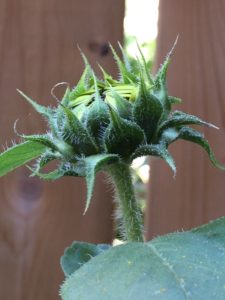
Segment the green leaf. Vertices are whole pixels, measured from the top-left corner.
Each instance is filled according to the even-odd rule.
[[[193,129],[186,127],[184,127],[180,130],[178,138],[193,142],[201,146],[208,154],[210,160],[213,165],[218,168],[222,170],[225,170],[225,166],[220,163],[216,160],[215,156],[208,142],[204,137],[204,135],[197,131]]]
[[[17,90],[20,94],[21,95],[30,103],[37,112],[44,116],[48,118],[48,119],[52,117],[53,113],[53,110],[51,108],[43,106],[37,103],[21,91],[18,88]]]
[[[108,250],[111,246],[107,244],[99,244],[97,245],[89,243],[81,242],[73,242],[71,246],[65,249],[64,254],[61,258],[60,262],[65,276],[69,276],[70,275],[91,259],[104,251]]]
[[[66,280],[61,289],[61,295],[63,300],[76,300],[80,299],[103,300],[125,300],[123,299],[136,300],[156,299],[163,300],[206,300],[212,299],[221,300],[225,299],[225,284],[224,280],[225,268],[225,218],[222,218],[196,229],[186,232],[175,233],[158,237],[147,243],[129,243],[121,246],[113,247],[92,259],[75,272]]]
[[[30,141],[28,141],[14,146],[10,148],[4,152],[0,154],[0,176],[2,176],[15,169],[23,165],[44,153],[47,147],[39,143]]]
[[[147,141],[149,144],[156,130],[159,121],[163,111],[163,108],[161,103],[158,98],[153,95],[147,88],[142,78],[140,85],[140,89],[139,94],[134,104],[133,111],[133,113],[134,119],[139,126],[143,129],[147,138]]]
[[[136,150],[132,156],[132,159],[134,159],[138,157],[150,155],[148,156],[156,156],[161,158],[170,166],[175,176],[176,172],[176,168],[175,163],[171,155],[168,151],[163,144],[157,144],[159,145],[152,144],[148,145],[142,145],[136,149]]]
[[[145,141],[145,136],[143,130],[135,123],[120,117],[117,112],[111,109],[111,116],[112,122],[106,130],[105,132],[104,141],[108,153],[118,154],[125,159],[129,159],[131,155],[137,147]]]
[[[87,186],[87,197],[85,209],[84,214],[85,214],[90,204],[94,186],[96,174],[99,171],[104,167],[109,164],[114,163],[118,161],[118,156],[113,154],[98,154],[100,155],[95,155],[89,156],[83,159],[83,164],[84,162],[86,172],[85,174]]]

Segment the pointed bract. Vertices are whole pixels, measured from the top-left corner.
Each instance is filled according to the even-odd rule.
[[[83,161],[85,165],[86,172],[85,177],[86,175],[87,191],[87,197],[85,209],[84,214],[87,210],[90,204],[95,182],[96,173],[106,166],[108,164],[117,162],[120,158],[116,155],[112,154],[98,154],[100,155],[95,155],[87,157]]]
[[[134,153],[132,157],[134,159],[138,157],[145,156],[157,156],[163,159],[170,167],[175,175],[176,173],[176,168],[175,163],[171,155],[168,151],[163,144],[154,145],[152,144],[149,145],[145,144],[147,145],[142,145],[139,147],[137,149]]]
[[[21,91],[18,88],[17,90],[21,96],[27,100],[33,107],[37,112],[46,117],[49,118],[52,116],[53,112],[53,110],[52,109],[41,105],[37,103]]]
[[[225,170],[225,165],[223,165],[217,161],[213,152],[208,142],[204,137],[204,135],[193,129],[186,127],[185,127],[181,129],[179,133],[179,139],[182,139],[193,142],[201,146],[208,154],[210,160],[213,165],[218,168],[222,170]]]
[[[126,66],[123,62],[119,57],[118,55],[112,46],[111,44],[110,47],[113,54],[115,60],[119,69],[120,76],[123,83],[128,83],[126,84],[134,83],[136,82],[137,84],[137,79],[135,75],[128,70]]]
[[[147,142],[150,143],[153,136],[158,126],[158,123],[160,119],[163,112],[163,107],[160,101],[151,92],[152,91],[148,91],[144,81],[142,80],[141,80],[139,93],[137,98],[133,106],[133,116],[136,123],[143,129],[145,133],[147,138]]]

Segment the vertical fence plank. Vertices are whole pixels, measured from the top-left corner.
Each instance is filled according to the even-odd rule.
[[[204,128],[205,135],[210,142],[219,160],[225,163],[225,102],[224,81],[225,59],[225,38],[224,33],[225,21],[224,17],[225,9],[225,3],[221,0],[214,2],[207,0],[191,1],[169,0],[161,0],[159,10],[159,31],[157,49],[156,66],[160,64],[179,33],[179,40],[173,55],[168,77],[169,94],[175,95],[184,99],[183,104],[177,108],[198,116],[220,127],[219,131],[208,128]],[[206,154],[198,146],[182,141],[170,147],[177,163],[177,176],[174,180],[170,171],[164,163],[159,161],[153,161],[152,166],[149,201],[146,222],[148,229],[148,237],[176,230],[186,229],[198,225],[225,214],[225,203],[224,199],[225,185],[225,173],[211,166]]]
[[[50,90],[55,83],[65,81],[73,85],[81,75],[83,64],[77,45],[82,49],[89,58],[91,63],[98,62],[111,72],[116,72],[107,44],[109,40],[113,45],[118,41],[122,41],[123,33],[124,0],[109,1],[98,0],[94,1],[82,0],[54,1],[0,0],[0,64],[1,68],[0,79],[0,143],[14,139],[13,124],[15,120],[19,118],[17,130],[24,133],[42,132],[46,126],[28,104],[17,95],[15,88],[19,88],[42,104],[55,105],[50,94]],[[1,299],[8,300],[52,300],[58,299],[58,288],[63,278],[59,265],[59,258],[65,248],[74,240],[84,240],[92,242],[110,242],[112,237],[112,205],[109,194],[98,179],[93,203],[86,216],[82,216],[86,191],[83,180],[71,178],[45,183],[36,178],[28,178],[28,173],[25,168],[20,168],[12,174],[0,179],[0,265]]]

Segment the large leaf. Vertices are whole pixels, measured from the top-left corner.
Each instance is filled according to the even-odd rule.
[[[45,152],[46,146],[42,144],[35,142],[32,141],[28,141],[14,146],[10,148],[1,154],[0,155],[0,176],[2,176],[15,169],[25,164],[35,158],[41,155]]]
[[[209,224],[188,232],[175,233],[156,238],[150,242],[146,243],[130,243],[120,246],[114,247],[92,259],[69,277],[62,286],[61,293],[63,300],[75,300],[79,299],[84,300],[88,299],[95,300],[144,300],[148,299],[169,300],[225,300],[225,294],[225,218],[221,218]]]
[[[97,245],[89,243],[83,242],[73,242],[71,246],[65,249],[64,254],[61,258],[60,262],[65,275],[68,276],[70,275],[78,269],[84,264],[92,258],[98,255],[104,251],[110,248],[111,246],[107,244],[99,244]]]

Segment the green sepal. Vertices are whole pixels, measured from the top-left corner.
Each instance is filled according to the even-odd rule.
[[[94,80],[95,84],[95,93],[94,100],[92,104],[90,104],[87,115],[86,121],[86,125],[88,130],[90,134],[95,140],[97,144],[100,147],[102,147],[102,140],[105,129],[108,125],[110,122],[109,110],[107,105],[102,99],[98,88],[96,79]],[[95,75],[93,74],[93,75],[95,79]]]
[[[132,82],[137,83],[138,83],[139,80],[137,76],[136,75],[134,66],[133,66],[131,61],[128,55],[120,43],[119,41],[118,43],[119,47],[122,54],[123,59],[123,63],[127,71],[128,71],[131,76]]]
[[[161,87],[166,85],[166,79],[168,68],[170,61],[170,57],[168,54],[164,61],[162,65],[160,67],[155,77],[154,84],[155,82],[156,87],[160,88]]]
[[[111,123],[105,132],[104,141],[105,146],[108,153],[114,153],[119,155],[126,160],[129,160],[131,155],[139,145],[145,142],[145,135],[143,130],[135,123],[131,121],[124,119],[119,116],[117,112],[112,109],[110,110],[111,118]]]
[[[77,270],[87,262],[94,257],[111,248],[111,245],[105,244],[99,244],[97,245],[89,243],[83,242],[73,242],[71,246],[65,249],[64,254],[61,258],[60,261],[61,266],[64,273],[67,278],[69,276]]]
[[[175,128],[177,127],[178,128],[183,125],[207,125],[207,126],[216,128],[214,125],[204,121],[197,117],[193,115],[187,114],[183,112],[179,111],[176,111],[171,114],[171,115],[167,120],[161,123],[158,130],[159,134],[161,133],[168,128],[175,127]]]
[[[44,145],[36,142],[30,141],[26,141],[26,142],[16,145],[8,149],[2,153],[0,155],[0,176],[2,176],[15,169],[20,166],[24,165],[28,162],[41,155],[45,152],[46,148]]]
[[[71,91],[69,86],[67,86],[66,90],[62,98],[61,103],[63,106],[68,106],[70,99],[69,98]]]
[[[33,107],[37,112],[46,117],[47,117],[47,119],[51,118],[53,114],[54,110],[48,107],[43,106],[37,103],[21,91],[18,88],[17,90],[22,97],[26,99]]]
[[[159,69],[155,77],[155,84],[160,86],[163,85],[165,86],[166,84],[166,77],[168,68],[171,58],[171,56],[174,50],[178,40],[178,37],[177,37],[171,49],[167,55],[163,63]]]
[[[112,87],[106,93],[105,101],[109,104],[111,108],[117,111],[120,116],[121,117],[125,119],[132,119],[132,105],[129,101],[124,98]]]
[[[117,81],[113,79],[111,75],[106,72],[102,67],[101,65],[98,65],[102,73],[104,82],[106,87],[111,86],[118,83]]]
[[[138,43],[136,43],[138,50],[141,56],[142,68],[144,72],[144,76],[147,80],[149,84],[149,85],[153,85],[154,83],[154,82],[153,78],[152,78],[144,56],[142,51]],[[139,69],[140,71],[140,66]]]
[[[169,61],[170,60],[166,59],[163,64],[156,76],[155,83],[153,90],[154,95],[158,98],[162,105],[164,110],[163,113],[163,118],[161,119],[166,119],[169,114],[171,110],[171,103],[168,97],[166,82],[166,74],[169,62]]]
[[[155,77],[154,82],[154,93],[156,97],[160,100],[163,106],[164,112],[163,110],[162,120],[166,119],[168,116],[171,110],[171,104],[172,106],[171,98],[172,97],[168,96],[167,88],[167,84],[166,79],[168,68],[170,61],[171,56],[174,49],[176,45],[178,39],[177,37],[172,48],[166,57],[163,63],[159,69]]]
[[[84,213],[85,214],[90,204],[95,182],[96,173],[104,168],[106,165],[117,162],[119,159],[118,155],[112,154],[99,154],[97,155],[88,156],[82,160],[84,164],[85,168],[85,174],[87,186],[87,196],[85,208]]]
[[[178,138],[176,139],[182,139],[193,142],[201,146],[207,153],[212,164],[216,167],[222,170],[225,170],[225,166],[216,160],[215,156],[207,140],[205,139],[203,134],[191,128],[185,127],[183,127],[179,132]]]
[[[72,145],[76,153],[79,154],[89,155],[96,154],[98,150],[97,146],[96,146],[94,141],[86,129],[83,125],[73,113],[69,108],[63,107],[63,108],[65,115],[66,121],[63,128],[62,127],[62,132],[61,134],[64,141]]]
[[[114,49],[110,43],[110,47],[119,70],[119,74],[121,78],[120,78],[122,82],[126,84],[133,83],[137,83],[138,81],[135,75],[130,71],[129,70],[124,63],[119,57],[115,50]]]
[[[148,145],[142,145],[136,149],[136,150],[132,156],[132,159],[143,156],[156,156],[161,158],[170,166],[175,176],[176,172],[176,168],[174,160],[169,152],[166,148],[164,144],[160,144],[154,145],[156,144],[152,144]]]
[[[75,99],[76,100],[70,101],[68,106],[71,108],[75,108],[79,105],[83,104],[85,105],[89,105],[89,104],[93,99],[94,90],[92,88],[91,90],[87,90],[85,94],[83,94]]]
[[[163,107],[161,103],[158,98],[153,95],[147,88],[142,78],[140,85],[139,95],[138,96],[134,104],[133,109],[133,115],[134,119],[139,126],[143,129],[146,135],[147,141],[149,144],[157,128],[158,124],[159,121],[163,112]]]
[[[81,123],[85,123],[86,122],[86,118],[89,110],[89,106],[87,106],[87,105],[83,103],[83,104],[78,105],[73,109],[72,110],[73,113],[78,119]]]
[[[90,88],[89,83],[89,79],[91,75],[91,69],[90,65],[87,60],[85,56],[82,53],[82,57],[86,59],[85,62],[85,68],[83,73],[79,81],[72,91],[71,91],[69,95],[69,99],[73,104],[73,106],[75,106],[77,105],[76,100],[77,99],[81,96],[86,93],[86,91]]]

